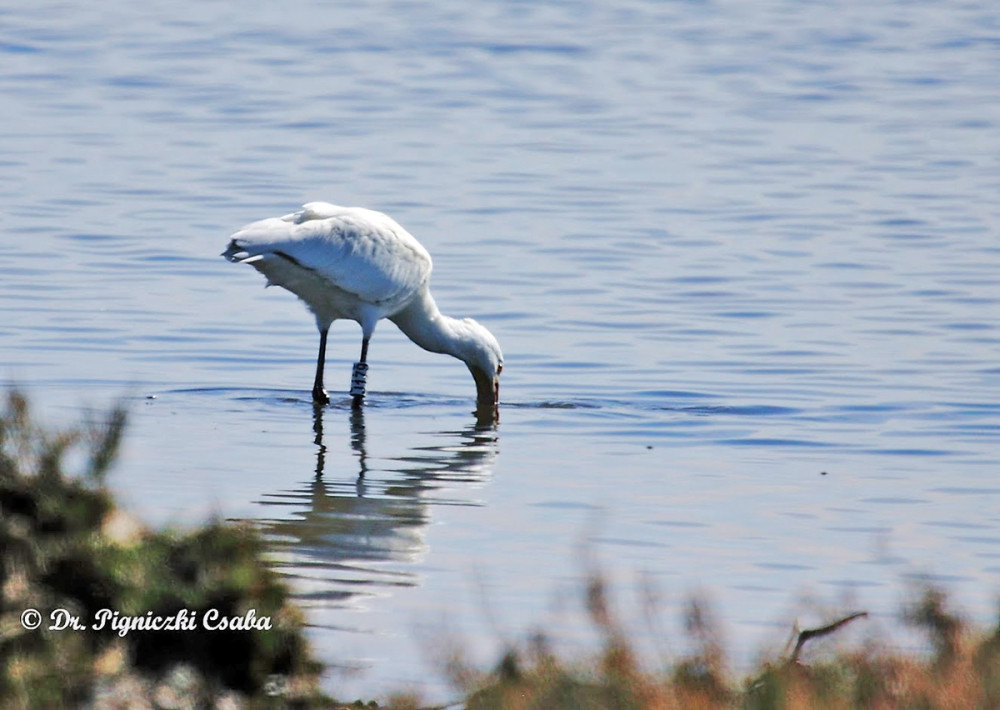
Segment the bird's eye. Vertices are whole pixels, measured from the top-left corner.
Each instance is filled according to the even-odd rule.
[[[501,362],[497,367],[497,373],[499,376],[500,372],[501,374],[503,369],[503,365]]]

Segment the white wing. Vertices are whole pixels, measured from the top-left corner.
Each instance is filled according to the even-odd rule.
[[[278,218],[270,218],[249,224],[233,234],[225,256],[231,260],[249,263],[275,255],[313,272],[341,290],[357,296],[362,301],[377,305],[408,298],[428,280],[432,267],[430,255],[414,237],[387,215],[372,210],[343,207],[321,202],[305,204],[301,211]]]

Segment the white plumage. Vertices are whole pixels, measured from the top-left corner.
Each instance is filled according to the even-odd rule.
[[[499,344],[488,330],[471,319],[458,320],[441,315],[428,289],[432,265],[430,255],[416,239],[386,214],[367,209],[312,202],[293,214],[263,220],[247,225],[234,234],[223,256],[233,262],[249,264],[266,276],[269,285],[279,285],[300,297],[314,314],[321,339],[312,397],[321,404],[330,401],[322,384],[327,332],[334,319],[349,319],[358,322],[363,330],[359,390],[353,390],[355,406],[362,402],[368,343],[379,319],[390,318],[410,339],[426,350],[449,354],[466,362],[477,384],[477,414],[480,419],[496,420],[499,379],[503,359]],[[359,377],[359,365],[355,365],[355,377]]]

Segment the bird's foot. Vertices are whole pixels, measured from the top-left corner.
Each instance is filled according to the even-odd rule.
[[[315,387],[312,391],[312,397],[315,404],[321,405],[325,405],[330,402],[330,398],[324,388],[320,387]]]

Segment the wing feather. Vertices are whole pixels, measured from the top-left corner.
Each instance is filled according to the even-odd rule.
[[[421,244],[393,219],[377,211],[314,202],[307,204],[298,212],[278,218],[265,219],[248,225],[233,234],[226,255],[233,260],[246,261],[270,254],[282,256],[315,273],[338,288],[372,304],[382,304],[407,298],[418,290],[429,278],[432,268],[431,258]]]

